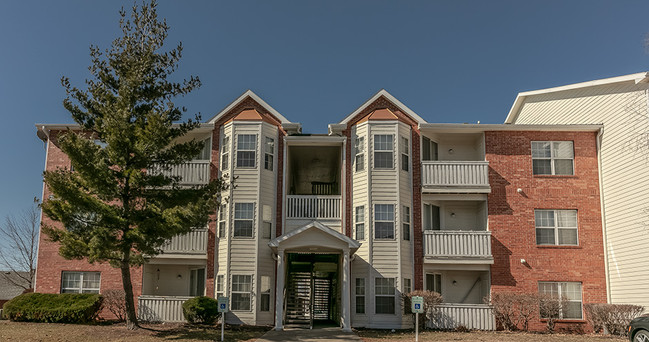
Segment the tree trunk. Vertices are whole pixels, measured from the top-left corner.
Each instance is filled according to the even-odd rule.
[[[133,296],[133,292],[131,279],[130,268],[129,262],[122,260],[120,267],[122,276],[123,288],[125,293],[126,313],[126,319],[127,329],[134,330],[138,328],[139,324],[137,318]]]

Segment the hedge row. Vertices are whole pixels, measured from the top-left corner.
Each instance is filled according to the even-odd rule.
[[[101,308],[103,298],[98,294],[56,294],[28,293],[16,297],[3,305],[3,313],[5,317],[13,321],[49,322],[50,323],[85,323],[90,322],[96,319]]]

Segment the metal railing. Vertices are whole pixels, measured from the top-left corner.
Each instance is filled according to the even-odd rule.
[[[494,314],[491,306],[484,304],[459,304],[445,303],[440,305],[436,306],[432,320],[428,322],[429,326],[436,329],[453,329],[459,326],[463,326],[469,329],[484,330],[495,330],[496,327]]]
[[[182,311],[182,305],[184,302],[193,297],[181,296],[151,296],[143,295],[138,297],[138,318],[143,321],[152,322],[185,322],[185,321]]]
[[[180,184],[184,185],[201,184],[207,184],[210,179],[210,162],[206,160],[199,160],[197,161],[192,161],[178,165],[170,166],[169,170],[160,165],[152,166],[151,172],[155,174],[163,174],[167,176],[180,177]]]
[[[292,219],[341,219],[341,196],[308,195],[289,195],[287,198],[287,205],[286,209],[287,213],[287,218]]]
[[[489,187],[488,170],[489,161],[422,161],[422,185],[425,187],[434,187],[438,186],[445,187]]]
[[[463,258],[488,258],[492,256],[491,249],[491,231],[460,231],[438,230],[424,230],[424,253],[425,257],[440,257]]]
[[[186,234],[174,236],[167,244],[163,245],[162,250],[164,254],[207,254],[208,235],[208,231],[205,227],[199,229],[195,229]]]

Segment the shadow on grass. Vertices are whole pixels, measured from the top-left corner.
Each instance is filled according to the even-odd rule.
[[[156,333],[153,336],[167,340],[220,340],[221,330],[219,325],[212,326],[204,325],[184,325],[165,330],[161,329],[145,328]],[[225,341],[245,341],[258,338],[272,328],[268,327],[244,326],[226,326],[225,335]]]

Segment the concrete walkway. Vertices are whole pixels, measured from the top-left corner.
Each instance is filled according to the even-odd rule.
[[[259,342],[270,342],[293,341],[312,341],[327,342],[350,341],[362,341],[354,332],[343,332],[340,327],[323,327],[321,328],[308,329],[302,328],[286,328],[282,331],[271,330],[256,341]]]

